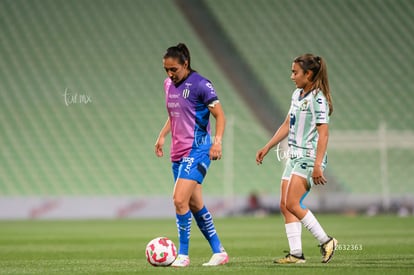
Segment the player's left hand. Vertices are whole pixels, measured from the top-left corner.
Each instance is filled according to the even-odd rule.
[[[324,177],[322,168],[320,167],[322,166],[315,166],[313,170],[312,177],[312,179],[315,185],[323,184],[321,185],[323,185],[327,183],[327,179]]]
[[[221,144],[217,143],[216,143],[211,146],[209,154],[211,160],[220,160],[222,156],[222,148]]]

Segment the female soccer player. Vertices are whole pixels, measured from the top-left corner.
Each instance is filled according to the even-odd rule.
[[[321,57],[310,54],[305,54],[293,59],[291,79],[295,82],[297,88],[293,93],[289,112],[285,120],[267,144],[256,153],[256,164],[261,164],[268,151],[288,136],[289,158],[286,167],[282,176],[280,209],[284,217],[286,230],[290,251],[284,258],[276,259],[274,263],[305,263],[305,258],[302,251],[301,237],[302,223],[320,243],[323,264],[329,262],[333,255],[337,244],[337,240],[327,235],[311,211],[303,205],[303,201],[313,184],[320,184],[324,185],[327,181],[323,173],[327,163],[326,155],[328,139],[328,121],[333,109],[327,74],[326,62]]]
[[[228,263],[228,256],[223,247],[217,234],[211,213],[205,207],[202,196],[202,183],[210,164],[211,160],[219,160],[222,156],[222,138],[225,126],[225,118],[224,113],[213,86],[209,81],[191,68],[189,51],[185,44],[180,43],[167,49],[163,59],[164,68],[168,76],[164,82],[167,110],[169,116],[159,135],[155,145],[155,152],[158,157],[163,156],[163,147],[166,135],[171,132],[172,138],[170,150],[171,154],[172,168],[175,184],[173,199],[176,211],[176,221],[178,230],[179,244],[178,256],[171,266],[178,267],[185,267],[190,264],[189,251],[190,230],[193,215],[199,228],[211,246],[213,254],[209,262],[202,264],[206,266],[214,266]],[[216,120],[215,137],[211,141],[209,118],[211,112]]]

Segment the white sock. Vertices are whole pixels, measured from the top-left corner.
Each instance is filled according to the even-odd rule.
[[[325,232],[315,217],[309,209],[307,213],[301,221],[304,226],[308,229],[319,242],[321,244],[322,244],[328,241],[329,239],[328,235]]]
[[[302,254],[302,247],[301,238],[302,224],[299,222],[295,222],[291,223],[285,224],[286,234],[287,236],[290,249],[290,254],[296,256],[300,257]]]

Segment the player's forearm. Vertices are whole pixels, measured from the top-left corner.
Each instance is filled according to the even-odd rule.
[[[265,148],[266,146],[269,150],[275,146],[288,136],[289,131],[289,127],[288,120],[285,120],[285,121],[279,128],[275,133],[273,136],[265,146]]]
[[[319,132],[319,136],[317,144],[316,156],[315,161],[315,166],[320,166],[322,163],[325,156],[327,150],[328,140],[329,139],[328,128],[324,129],[324,130]]]
[[[222,139],[224,134],[225,126],[226,121],[225,116],[223,112],[219,112],[215,117],[216,121],[215,134],[213,142],[221,144],[222,143]]]
[[[218,103],[212,106],[208,106],[211,113],[214,117],[216,121],[215,134],[213,141],[213,144],[221,144],[224,133],[224,132],[226,121],[224,112],[220,103]]]
[[[170,133],[171,129],[170,119],[168,118],[166,122],[160,132],[158,137],[160,138],[164,138],[166,135]]]

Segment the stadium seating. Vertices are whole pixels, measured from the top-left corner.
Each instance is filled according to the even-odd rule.
[[[279,192],[279,181],[283,166],[272,151],[262,167],[257,167],[254,160],[255,153],[273,134],[265,131],[221,72],[204,45],[171,0],[147,1],[79,1],[4,1],[0,2],[2,32],[0,47],[0,59],[4,68],[0,74],[1,114],[0,194],[4,196],[34,196],[141,195],[170,194],[173,188],[168,155],[160,160],[154,156],[153,147],[156,137],[166,118],[162,85],[165,75],[162,66],[162,56],[166,47],[185,41],[191,50],[193,67],[212,81],[223,103],[228,120],[223,160],[213,164],[207,178],[205,193],[212,195],[244,195],[254,191],[267,194]],[[204,0],[241,54],[272,95],[275,104],[287,113],[293,86],[289,78],[292,58],[304,52],[313,52],[327,58],[335,109],[331,125],[332,133],[350,130],[369,130],[375,134],[382,120],[390,130],[413,131],[414,101],[410,88],[413,36],[412,32],[414,5],[409,1],[347,1],[272,1]],[[347,192],[381,194],[378,183],[381,179],[379,150],[363,151],[344,149],[336,147],[330,153],[329,170]],[[414,150],[392,149],[388,151],[388,174],[390,189],[393,194],[412,193],[409,172]]]
[[[1,108],[2,112],[1,119],[0,194],[9,196],[104,195],[132,195],[171,194],[173,185],[167,146],[165,158],[157,159],[153,152],[155,140],[167,117],[162,86],[165,75],[162,66],[162,56],[166,48],[179,42],[186,42],[190,48],[193,59],[193,67],[212,80],[222,101],[229,120],[232,124],[233,141],[225,141],[226,147],[234,146],[233,160],[228,158],[214,164],[209,172],[205,193],[219,194],[233,192],[231,184],[227,185],[224,181],[238,182],[234,192],[247,193],[258,184],[257,179],[263,183],[262,189],[274,188],[272,184],[273,174],[263,173],[256,178],[254,157],[256,149],[265,142],[268,136],[246,108],[212,61],[208,53],[171,1],[40,1],[4,1],[0,4],[2,12],[2,42],[0,46],[0,57],[4,68],[0,78]],[[268,171],[274,168],[269,165]]]
[[[329,170],[345,190],[358,193],[373,194],[381,193],[381,178],[386,174],[390,193],[397,194],[412,193],[409,172],[414,155],[412,142],[408,146],[400,146],[399,141],[389,141],[386,159],[387,171],[381,165],[381,156],[378,148],[372,149],[375,144],[367,144],[368,150],[357,148],[343,148],[335,141],[335,137],[344,135],[343,131],[354,130],[370,131],[373,138],[377,138],[380,125],[384,123],[389,131],[411,131],[409,139],[413,140],[414,116],[412,109],[414,100],[409,87],[412,74],[411,64],[414,60],[411,53],[414,40],[412,12],[414,8],[412,1],[384,1],[378,2],[353,0],[345,1],[287,1],[273,1],[261,0],[240,2],[236,0],[222,1],[206,0],[211,10],[243,56],[253,69],[257,77],[264,83],[274,99],[274,103],[287,112],[293,86],[290,80],[290,66],[293,58],[304,53],[310,52],[326,57],[335,110],[331,122],[331,142],[337,143],[329,152]]]

